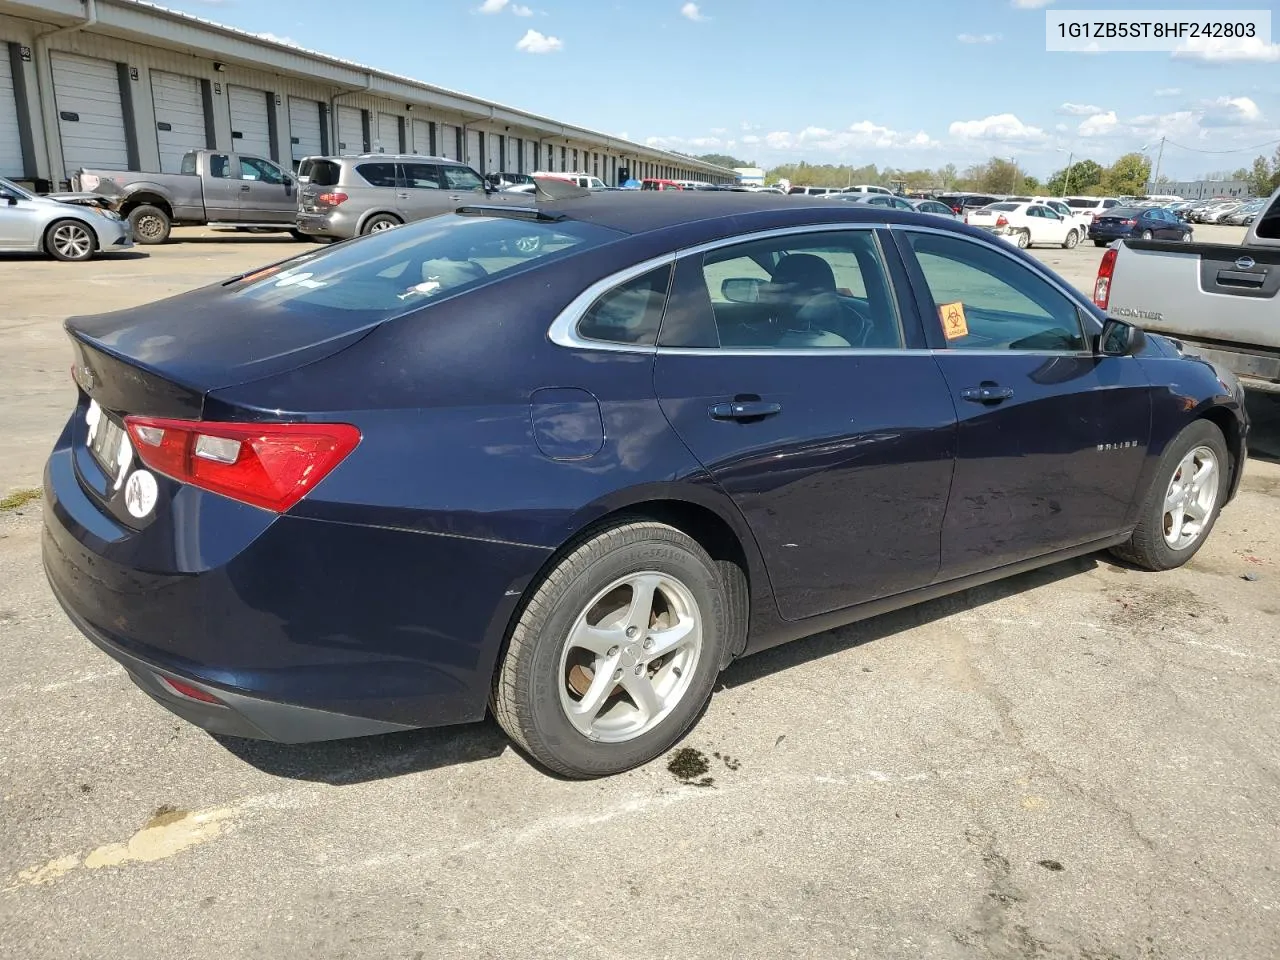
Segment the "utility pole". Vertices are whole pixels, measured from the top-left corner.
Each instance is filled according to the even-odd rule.
[[[1063,190],[1061,196],[1065,197],[1069,191],[1070,178],[1072,170],[1073,158],[1073,151],[1069,153],[1068,165],[1065,172],[1064,179]]]
[[[1156,192],[1156,187],[1158,183],[1162,158],[1166,137],[1162,136],[1160,141],[1160,145],[1157,158],[1155,170],[1152,180],[1152,193]]]
[[[1015,195],[1019,193],[1018,186],[1018,170],[1016,160],[1016,158],[1012,157],[1010,159],[1013,167],[1013,171],[1010,194]]]

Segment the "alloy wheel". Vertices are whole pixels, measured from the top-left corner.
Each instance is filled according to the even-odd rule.
[[[78,260],[86,258],[93,249],[93,240],[86,228],[74,223],[63,223],[54,230],[51,240],[53,246],[58,255],[68,260]]]
[[[561,707],[572,725],[585,736],[595,741],[618,743],[634,739],[657,727],[678,704],[689,688],[703,646],[703,621],[697,604],[688,587],[670,575],[647,570],[622,577],[600,591],[577,617],[562,650],[558,682]]]
[[[1217,455],[1208,446],[1200,445],[1188,452],[1175,469],[1166,493],[1162,525],[1165,541],[1172,550],[1184,550],[1196,543],[1206,528],[1217,502],[1219,483]]]

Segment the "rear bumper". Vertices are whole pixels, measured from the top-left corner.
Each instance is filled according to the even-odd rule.
[[[358,235],[358,224],[356,219],[345,215],[336,210],[328,213],[298,213],[296,220],[296,227],[298,231],[309,236],[340,239],[349,239]]]

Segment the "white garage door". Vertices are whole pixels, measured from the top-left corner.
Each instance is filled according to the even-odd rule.
[[[393,154],[400,153],[398,116],[380,112],[377,116],[377,123],[376,140],[373,146],[373,152]]]
[[[467,130],[465,138],[465,153],[464,162],[478,170],[482,170],[483,162],[480,146],[480,132],[472,130]]]
[[[203,101],[199,82],[194,78],[151,69],[150,73],[158,142],[162,173],[177,173],[181,171],[181,158],[187,151],[205,148],[207,144]]]
[[[128,168],[128,154],[116,63],[53,51],[50,55],[64,166],[68,178],[80,167],[123,170]]]
[[[307,99],[290,97],[288,102],[292,160],[296,161],[308,156],[318,156],[323,154],[323,141],[321,129],[321,115],[319,102]]]
[[[485,135],[487,159],[485,168],[486,172],[496,172],[504,170],[502,148],[502,135],[489,133]]]
[[[270,132],[267,93],[261,90],[233,85],[228,85],[228,96],[232,135],[232,149],[236,152],[266,157],[271,156]]]
[[[422,155],[427,155],[431,154],[430,131],[430,124],[427,120],[414,119],[411,124],[412,139],[411,152]]]
[[[363,141],[363,127],[362,114],[360,108],[345,106],[338,106],[337,111],[338,135],[338,155],[357,155],[364,152]]]
[[[25,176],[20,137],[15,93],[11,70],[8,45],[0,41],[0,175],[16,178]]]
[[[531,140],[524,141],[524,159],[522,168],[522,172],[529,173],[533,172],[536,168],[534,156],[536,142]]]
[[[451,159],[458,159],[457,140],[458,128],[454,125],[440,123],[437,135],[437,150],[439,156]]]

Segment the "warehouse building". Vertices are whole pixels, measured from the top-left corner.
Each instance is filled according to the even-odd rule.
[[[463,160],[481,172],[576,171],[590,173],[613,185],[627,178],[659,177],[729,183],[736,178],[731,170],[251,34],[137,0],[0,0],[0,174],[47,190],[64,186],[80,167],[178,172],[183,152],[203,147],[262,155],[288,167],[309,154],[415,153]]]

